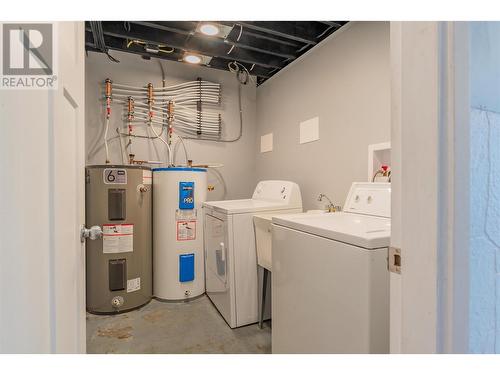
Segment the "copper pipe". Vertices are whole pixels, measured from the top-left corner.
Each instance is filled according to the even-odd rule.
[[[112,92],[112,82],[108,77],[105,81],[105,93],[106,97],[110,97]]]
[[[112,82],[108,77],[105,81],[105,88],[106,108],[106,119],[109,119],[110,117],[111,111],[111,107],[112,87]]]

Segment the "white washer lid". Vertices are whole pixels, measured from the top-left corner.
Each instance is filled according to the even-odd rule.
[[[271,211],[289,209],[294,209],[298,208],[301,209],[301,206],[287,204],[282,202],[269,201],[254,199],[243,199],[239,200],[211,201],[203,202],[203,207],[207,207],[226,214],[243,213],[247,213]]]
[[[334,213],[310,213],[279,215],[274,216],[272,220],[274,224],[323,237],[342,242],[369,249],[388,247],[390,242],[391,228],[391,222],[389,218],[355,214],[342,212]]]

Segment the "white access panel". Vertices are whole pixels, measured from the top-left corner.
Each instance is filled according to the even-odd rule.
[[[273,324],[272,331],[272,353],[389,353],[389,274],[387,270],[387,248],[369,250],[273,224],[272,293]]]
[[[319,140],[319,117],[314,117],[314,118],[304,121],[299,124],[299,144],[307,143]]]
[[[204,239],[206,274],[206,293],[217,307],[219,311],[229,325],[236,325],[236,320],[231,318],[236,316],[235,308],[235,304],[231,303],[234,298],[234,288],[231,290],[229,281],[233,279],[233,256],[229,254],[231,247],[230,241],[232,240],[228,234],[232,229],[232,221],[230,217],[216,213],[212,214],[206,214],[204,218]]]
[[[269,152],[273,150],[273,133],[269,133],[262,136],[261,137],[260,152],[262,153]]]

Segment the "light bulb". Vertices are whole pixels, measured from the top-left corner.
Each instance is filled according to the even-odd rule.
[[[205,23],[200,26],[200,32],[206,35],[210,36],[214,36],[218,34],[220,30],[219,31],[219,27],[214,24],[209,23]]]
[[[184,56],[184,61],[185,61],[192,64],[198,64],[201,62],[201,58],[199,56],[191,54],[188,54]]]

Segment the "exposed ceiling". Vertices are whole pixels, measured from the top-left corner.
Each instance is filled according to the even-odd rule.
[[[114,21],[92,22],[86,21],[86,50],[107,53],[113,59],[108,50],[115,50],[138,54],[146,58],[154,57],[181,62],[187,53],[194,53],[202,58],[202,64],[217,69],[228,70],[228,63],[235,61],[246,67],[257,79],[257,84],[261,84],[266,80],[347,23],[346,21],[219,21],[210,22],[219,26],[221,32],[216,36],[207,36],[200,32],[200,26],[205,22],[195,21]]]

